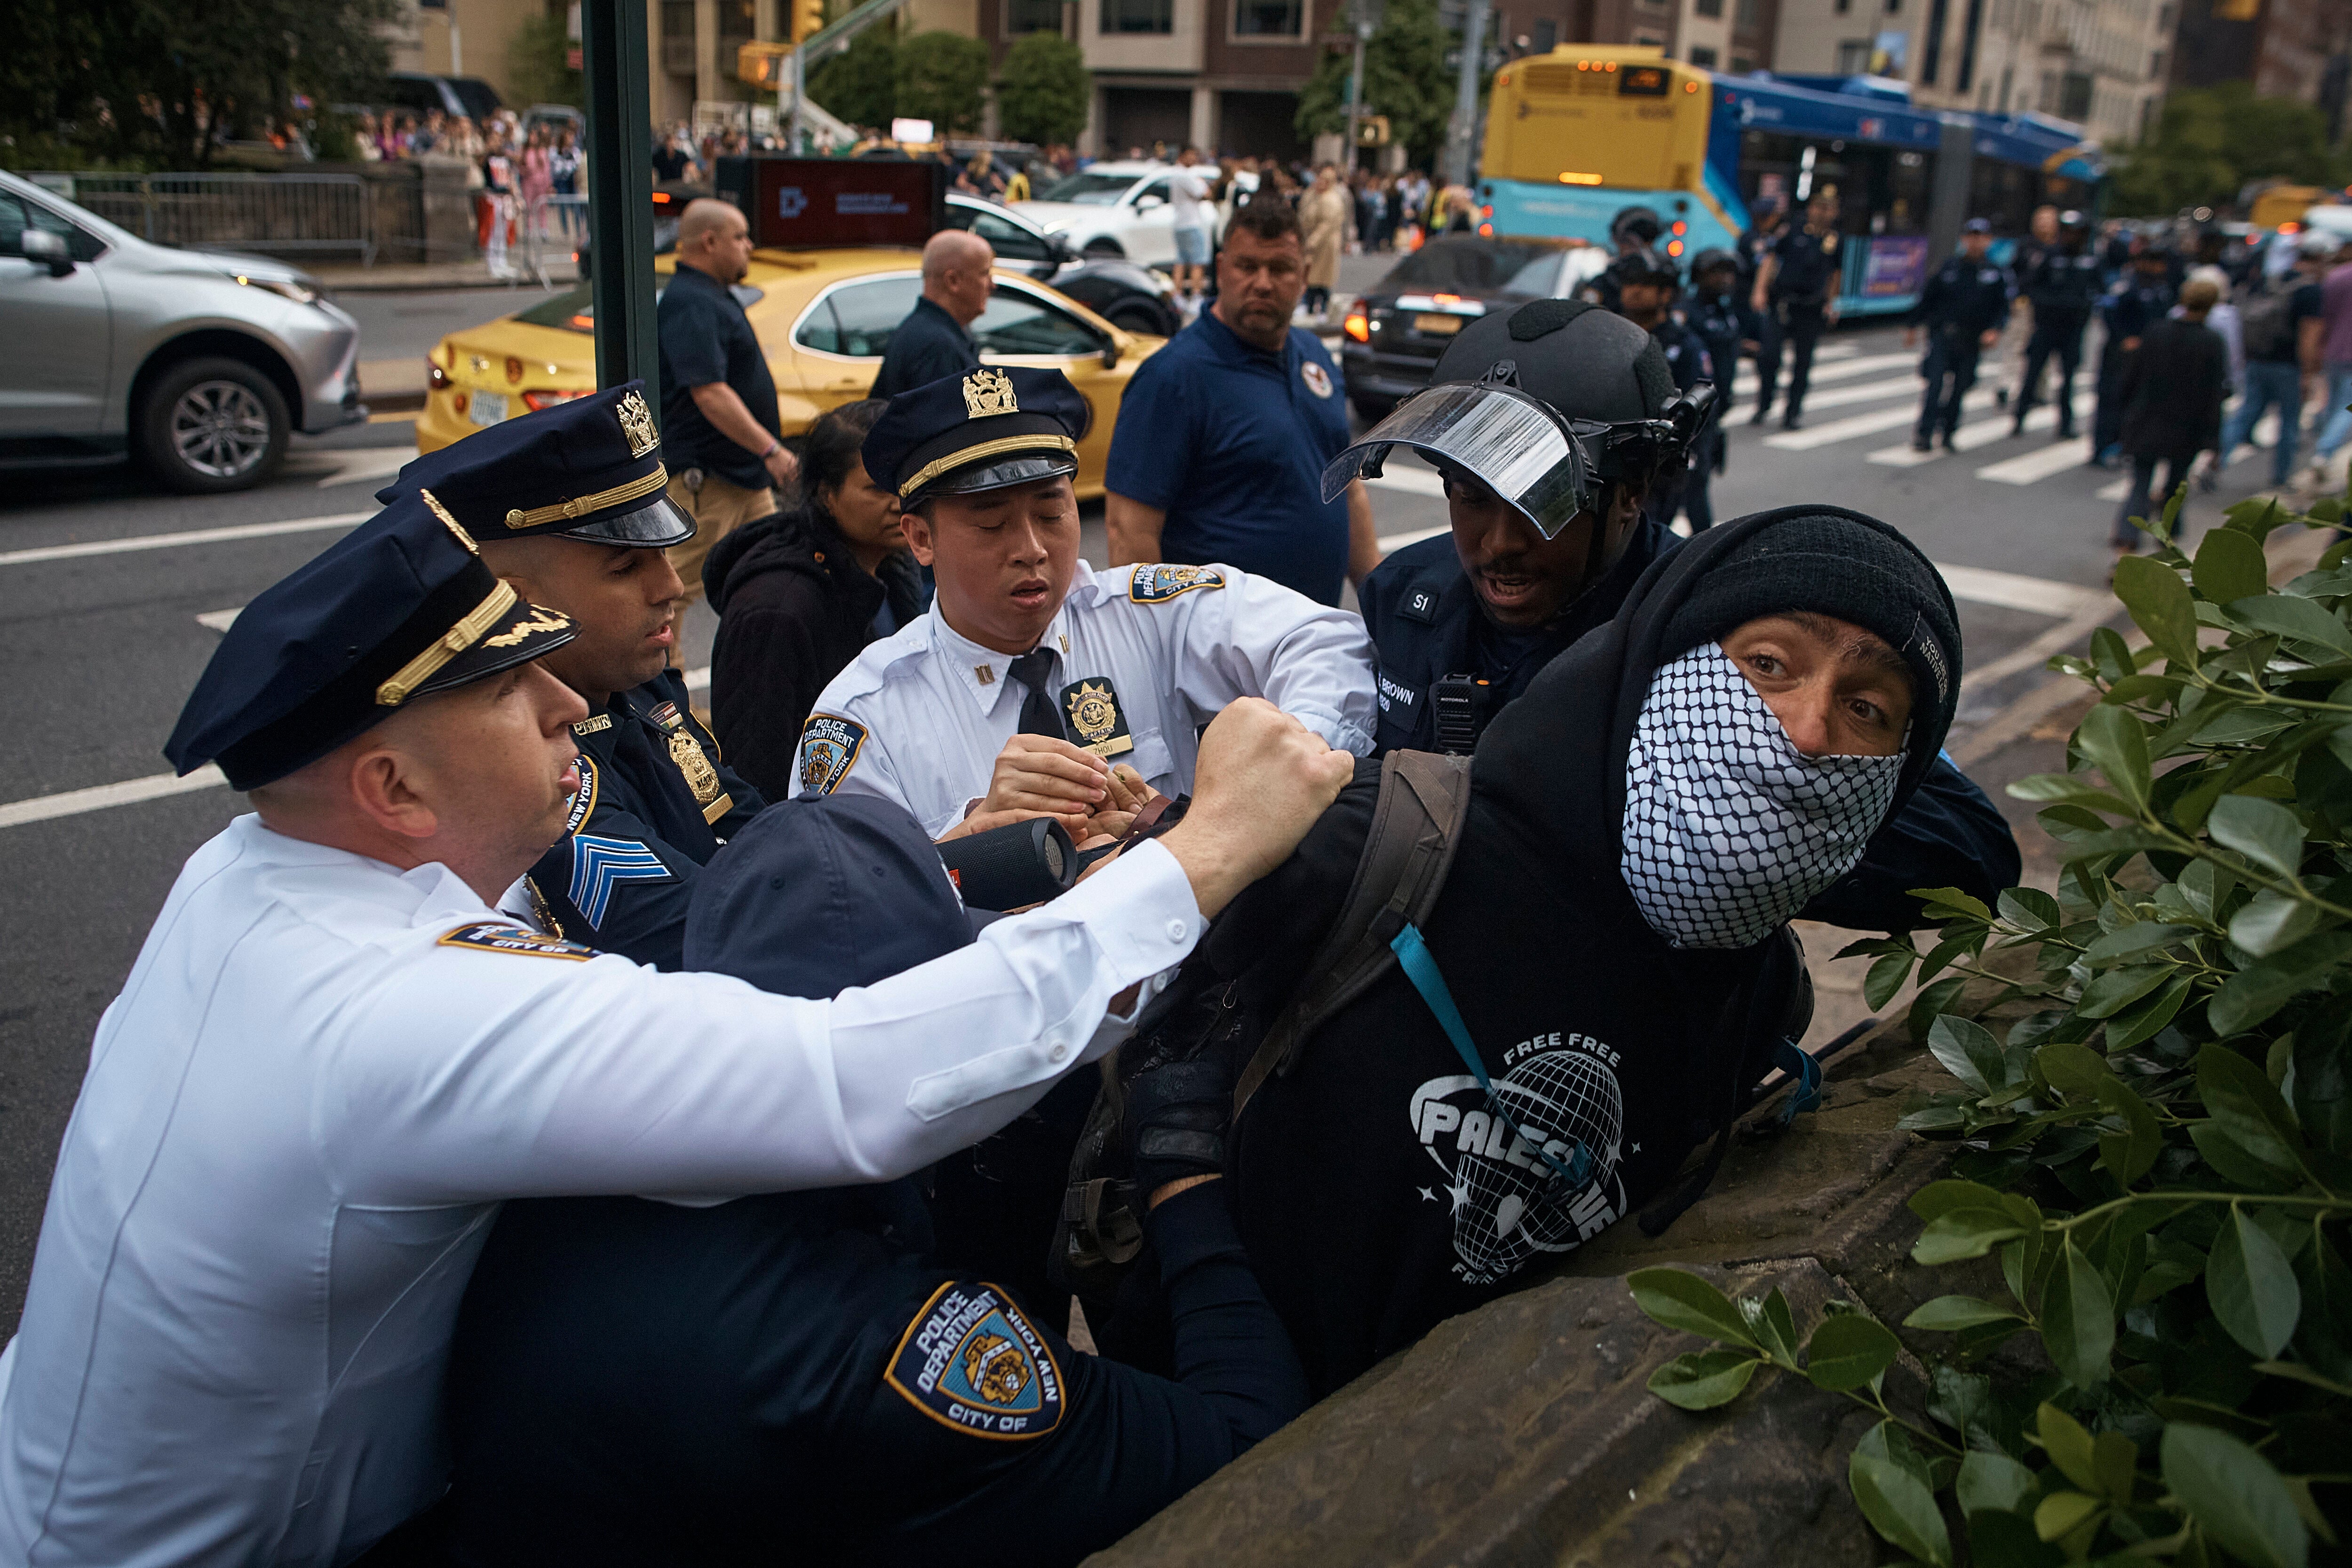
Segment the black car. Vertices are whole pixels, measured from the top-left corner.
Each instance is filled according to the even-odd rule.
[[[1486,314],[1534,298],[1568,298],[1601,271],[1608,253],[1591,246],[1448,235],[1433,238],[1401,262],[1351,306],[1342,324],[1342,365],[1351,405],[1368,421],[1383,417],[1403,398],[1426,386],[1438,359],[1464,326]]]
[[[957,192],[947,196],[947,226],[973,232],[990,242],[999,263],[1023,270],[1129,333],[1171,337],[1185,324],[1171,279],[1151,268],[1122,259],[1081,259],[1073,255],[1066,242],[999,205]],[[656,254],[669,254],[676,247],[677,217],[684,203],[663,204],[663,193],[684,187],[666,187],[656,191]],[[591,278],[593,257],[587,237],[583,235],[575,253],[580,280]]]

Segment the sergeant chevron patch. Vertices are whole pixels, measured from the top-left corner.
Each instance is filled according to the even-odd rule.
[[[992,1285],[953,1282],[942,1286],[915,1316],[885,1373],[885,1382],[925,1415],[959,1431],[993,1440],[1025,1440],[1045,1436],[1057,1428],[1064,1408],[1064,1387],[1058,1365],[1048,1345],[1021,1312]]]
[[[616,885],[632,879],[668,880],[673,875],[664,862],[641,841],[577,834],[572,839],[569,898],[592,928],[600,928]]]

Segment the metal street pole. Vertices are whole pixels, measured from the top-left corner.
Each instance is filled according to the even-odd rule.
[[[795,46],[790,57],[790,79],[791,105],[786,131],[785,150],[789,156],[802,156],[805,150],[803,137],[803,106],[805,100],[805,46]]]
[[[1449,183],[1466,185],[1469,182],[1478,110],[1478,91],[1482,75],[1488,0],[1469,0],[1462,41],[1456,101],[1448,123],[1444,177]]]
[[[656,416],[661,405],[656,320],[649,85],[650,67],[646,0],[582,0],[583,62],[586,92],[593,312],[599,386],[605,388],[641,379]]]
[[[1358,146],[1366,47],[1371,29],[1370,23],[1359,17],[1354,24],[1355,39],[1348,94],[1346,173],[1351,178],[1358,167]]]

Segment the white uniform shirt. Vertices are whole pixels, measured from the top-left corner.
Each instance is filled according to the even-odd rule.
[[[1318,604],[1278,584],[1225,566],[1140,565],[1097,574],[1080,560],[1066,598],[1039,644],[1060,651],[1051,698],[1076,742],[1087,743],[1086,722],[1099,726],[1107,697],[1118,723],[1096,748],[1111,763],[1130,764],[1155,789],[1172,797],[1192,788],[1199,726],[1239,697],[1265,697],[1338,748],[1363,756],[1373,748],[1372,647],[1360,616]],[[924,616],[866,647],[819,695],[797,753],[792,794],[868,793],[905,806],[935,838],[963,819],[969,803],[986,793],[995,759],[1018,729],[1025,688],[1008,675],[1010,658],[970,641],[946,625],[936,602]]]
[[[439,1492],[438,1399],[454,1314],[501,1196],[595,1193],[740,1194],[885,1179],[910,1172],[996,1130],[1117,1035],[1097,1027],[1112,995],[1182,958],[1203,926],[1181,867],[1159,846],[1128,855],[1047,908],[992,925],[974,944],[883,983],[825,1001],[773,997],[730,976],[656,972],[527,933],[438,864],[409,871],[278,835],[246,816],[191,857],[105,1018],[56,1169],[19,1333],[0,1356],[0,1564],[331,1564],[345,1561]]]

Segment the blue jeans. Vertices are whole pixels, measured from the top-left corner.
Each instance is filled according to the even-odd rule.
[[[2281,410],[2280,432],[2273,461],[2273,483],[2283,487],[2290,481],[2299,436],[2302,409],[2301,371],[2295,363],[2267,363],[2249,360],[2246,366],[2246,389],[2238,407],[2226,423],[2215,461],[2217,469],[2226,466],[2264,411],[2274,405]]]
[[[2352,435],[2352,363],[2330,363],[2326,366],[2327,407],[2331,412],[2315,441],[2315,461],[2330,458]]]

